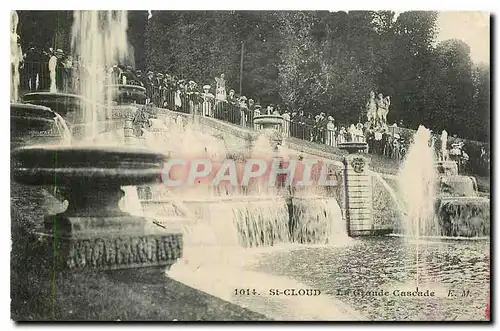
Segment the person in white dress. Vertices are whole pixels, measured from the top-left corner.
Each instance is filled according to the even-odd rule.
[[[221,74],[220,77],[215,77],[216,83],[216,100],[219,101],[225,101],[226,99],[225,77],[225,75],[223,74]]]
[[[215,97],[210,91],[211,86],[209,85],[204,85],[203,88],[203,92],[202,96],[203,102],[202,107],[203,111],[202,111],[204,116],[214,117],[213,116],[213,110],[212,105]]]
[[[364,142],[363,128],[363,124],[359,123],[356,126],[356,142]]]
[[[347,131],[344,126],[342,126],[339,131],[338,138],[338,143],[343,143],[347,141]]]
[[[349,141],[355,141],[356,137],[356,128],[354,124],[351,124],[349,127],[348,131],[349,137]]]
[[[240,125],[242,126],[246,126],[247,118],[248,111],[247,100],[246,96],[241,96],[238,101],[240,109]]]
[[[285,111],[282,116],[283,118],[283,132],[285,136],[290,136],[290,124],[291,118],[290,114],[288,110],[285,110]]]

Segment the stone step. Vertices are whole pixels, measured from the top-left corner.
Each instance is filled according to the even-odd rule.
[[[349,196],[348,201],[349,204],[354,203],[360,203],[371,204],[372,202],[372,197],[368,195],[359,195],[361,196],[352,197],[354,196]]]
[[[351,231],[367,230],[371,230],[372,228],[372,224],[365,224],[367,225],[356,227],[352,227],[352,226],[348,229]]]
[[[371,189],[371,182],[367,181],[348,181],[347,183],[347,187],[365,187]]]
[[[355,211],[358,210],[370,210],[372,209],[370,205],[366,203],[349,203],[348,206],[349,210]]]
[[[350,194],[352,193],[348,191],[349,197],[348,195],[349,201],[353,201],[360,200],[364,201],[364,199],[370,199],[372,198],[372,194],[370,194],[367,192],[359,192],[355,194]]]
[[[361,193],[363,194],[367,194],[372,195],[371,189],[365,188],[361,188],[363,189],[348,187],[347,192],[352,195],[357,195]]]
[[[359,180],[367,181],[371,181],[371,176],[360,176],[348,175],[347,179],[348,183],[350,181],[361,181]]]
[[[355,214],[349,213],[349,215],[351,222],[356,220],[365,219],[372,219],[372,212],[364,212],[366,213],[361,213]]]
[[[351,227],[356,226],[364,225],[369,224],[373,224],[372,219],[368,218],[362,218],[358,219],[354,220],[356,221],[352,221],[349,223]]]
[[[372,213],[370,212],[365,212],[367,213],[353,214],[349,214],[349,216],[351,220],[352,221],[364,219],[372,219]]]

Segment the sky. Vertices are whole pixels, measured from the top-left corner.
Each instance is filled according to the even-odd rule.
[[[471,47],[471,57],[472,61],[478,64],[482,62],[486,64],[490,64],[490,38],[489,13],[485,12],[448,11],[446,12],[440,12],[437,20],[438,32],[436,38],[438,42],[449,39],[460,39],[466,42]]]

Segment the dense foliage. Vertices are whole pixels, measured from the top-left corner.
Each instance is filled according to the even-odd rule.
[[[215,75],[224,72],[230,86],[239,91],[241,45],[244,41],[243,94],[254,97],[264,103],[281,103],[293,108],[317,113],[323,111],[335,117],[338,122],[357,121],[363,114],[367,95],[371,90],[392,96],[390,122],[403,120],[405,125],[415,128],[421,123],[437,130],[447,129],[450,133],[466,138],[489,140],[489,67],[475,67],[470,58],[470,49],[463,41],[449,40],[436,45],[435,40],[437,12],[404,12],[395,19],[395,12],[355,12],[282,12],[222,11],[192,12],[155,12],[148,25],[148,43],[147,56],[149,68],[169,71],[183,77],[203,83],[212,83]]]
[[[308,11],[292,12],[278,11],[153,11],[153,17],[148,20],[146,11],[129,13],[129,38],[135,49],[136,66],[140,68],[172,73],[182,78],[214,86],[214,76],[225,73],[228,87],[239,92],[241,50],[244,42],[242,94],[260,101],[264,106],[268,103],[279,103],[291,108],[315,113],[324,112],[335,117],[338,123],[357,121],[363,114],[367,96],[371,90],[391,96],[390,122],[403,120],[405,126],[415,128],[421,123],[437,131],[445,128],[451,135],[478,140],[489,140],[490,107],[490,69],[486,66],[478,66],[471,61],[469,46],[460,40],[451,40],[435,43],[437,12],[404,12],[397,16],[391,11],[352,11],[346,12]],[[52,31],[59,30],[66,16],[59,15],[57,24],[48,19],[27,22],[20,31],[27,36],[32,31],[41,41],[53,36]]]

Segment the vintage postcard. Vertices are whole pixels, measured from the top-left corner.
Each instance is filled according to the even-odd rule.
[[[11,320],[21,321],[490,321],[490,14],[486,12],[434,11],[167,11],[40,11],[18,10],[10,13],[11,277]]]

